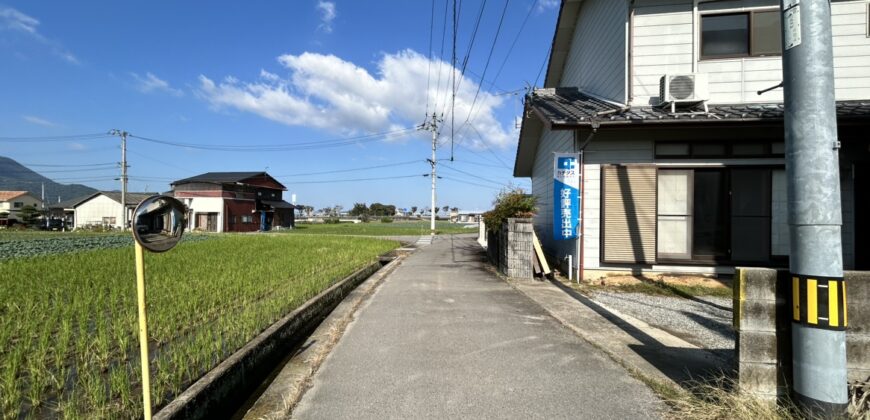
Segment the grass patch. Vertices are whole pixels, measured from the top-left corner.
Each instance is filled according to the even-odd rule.
[[[732,298],[732,289],[728,287],[712,287],[669,284],[661,281],[651,280],[646,280],[641,282],[633,284],[598,286],[588,286],[593,290],[600,290],[613,291],[627,293],[642,293],[646,294],[687,298],[685,297],[707,296],[728,298]]]
[[[12,259],[0,262],[0,418],[133,418],[141,414],[135,275],[132,246],[59,255]],[[395,242],[377,239],[280,235],[226,235],[206,241],[182,243],[170,253],[145,255],[152,379],[152,398],[155,406],[164,405],[192,383],[271,324],[335,282],[399,245]]]
[[[426,235],[430,233],[430,222],[426,221],[404,222],[395,221],[390,223],[375,222],[365,223],[316,224],[297,223],[296,228],[292,230],[281,231],[293,234],[331,234],[377,236],[403,236]],[[476,233],[477,229],[465,228],[468,225],[443,221],[436,221],[436,234]]]
[[[690,385],[688,391],[682,390],[671,390],[664,394],[660,394],[669,407],[668,418],[681,419],[689,418],[699,420],[742,419],[750,420],[761,419],[784,420],[794,420],[812,418],[802,414],[798,408],[788,400],[779,402],[763,400],[747,394],[736,391],[736,385],[733,380],[725,377],[721,377],[707,382],[697,382]]]

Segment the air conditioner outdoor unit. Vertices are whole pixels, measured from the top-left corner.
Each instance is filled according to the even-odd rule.
[[[709,94],[707,74],[689,73],[687,74],[667,74],[661,77],[660,82],[660,95],[661,105],[670,105],[672,113],[676,112],[676,105],[686,103],[703,103],[705,112],[708,112],[706,101],[709,100]]]

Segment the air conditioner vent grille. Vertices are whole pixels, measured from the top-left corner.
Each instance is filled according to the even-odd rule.
[[[681,76],[676,76],[670,79],[669,88],[669,95],[675,99],[680,100],[689,98],[693,96],[695,91],[695,87],[694,78],[686,75],[679,75]]]

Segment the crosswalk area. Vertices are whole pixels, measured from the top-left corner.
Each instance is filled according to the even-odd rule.
[[[431,244],[433,240],[434,237],[431,235],[424,235],[426,236],[422,236],[416,241],[415,245],[418,247],[426,246]]]

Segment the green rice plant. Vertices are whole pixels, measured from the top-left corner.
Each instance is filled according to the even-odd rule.
[[[0,341],[6,344],[0,348],[0,396],[5,416],[39,416],[81,418],[131,418],[141,413],[138,341],[135,279],[131,248],[116,248],[0,260],[0,325],[4,326]],[[227,235],[209,241],[183,242],[170,253],[146,256],[146,281],[148,289],[149,341],[152,355],[154,402],[162,405],[274,322],[338,280],[397,246],[397,242],[374,239],[301,235]],[[28,400],[41,400],[38,414],[30,410]],[[30,375],[35,377],[39,389],[29,389]]]

